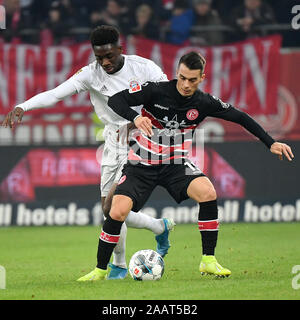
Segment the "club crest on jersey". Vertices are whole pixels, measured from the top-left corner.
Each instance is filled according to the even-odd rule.
[[[133,80],[131,82],[130,80],[129,87],[129,93],[134,93],[142,90],[142,88],[140,84],[137,82],[139,81]]]
[[[197,109],[191,109],[187,111],[186,116],[188,120],[192,121],[196,119],[199,115],[199,113]]]
[[[125,176],[127,175],[123,176],[122,176],[119,181],[118,184],[119,185],[123,183],[123,181],[124,183],[127,177]]]

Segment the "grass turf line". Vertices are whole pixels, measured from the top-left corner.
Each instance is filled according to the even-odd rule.
[[[88,283],[77,283],[76,279],[92,270],[96,263],[96,253],[100,228],[91,226],[79,227],[13,227],[0,229],[0,264],[6,268],[6,290],[0,290],[0,300],[10,299],[15,300],[66,300],[70,299],[111,300],[121,299],[154,300],[255,299],[261,300],[278,299],[300,299],[300,290],[292,289],[292,266],[300,264],[299,223],[229,224],[223,223],[220,229],[216,256],[220,264],[232,271],[231,278],[217,279],[210,276],[202,276],[198,270],[201,256],[201,246],[200,235],[196,224],[177,225],[174,232],[170,232],[171,247],[165,259],[165,272],[161,281],[147,282],[140,282],[132,280],[129,275],[125,280],[104,281]],[[143,249],[155,249],[156,245],[153,234],[148,231],[128,228],[127,241],[127,263],[135,251]]]

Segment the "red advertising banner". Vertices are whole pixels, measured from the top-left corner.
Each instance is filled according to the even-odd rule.
[[[29,202],[35,200],[35,188],[40,187],[56,187],[71,186],[96,185],[100,183],[100,165],[96,158],[96,148],[62,148],[57,150],[47,149],[35,149],[28,152],[12,170],[0,185],[0,201],[22,201]]]
[[[273,66],[278,66],[281,42],[280,36],[270,36],[272,37],[261,38],[230,45],[203,48],[195,47],[181,47],[139,38],[124,43],[125,53],[130,54],[137,54],[151,59],[161,66],[170,79],[175,77],[177,64],[180,57],[185,53],[192,50],[199,50],[207,60],[206,79],[201,89],[210,93],[238,107],[252,115],[268,115],[277,113],[277,94],[279,78],[279,69]],[[15,105],[22,102],[36,94],[53,88],[64,81],[82,67],[93,61],[94,57],[90,44],[86,43],[77,45],[48,47],[20,44],[14,45],[1,43],[0,48],[0,114],[5,114]],[[76,111],[91,111],[91,106],[87,92],[69,98],[52,108],[48,109],[46,113],[66,113]]]
[[[167,44],[159,44],[149,40],[141,39],[135,39],[134,46],[131,52],[153,60],[160,65],[167,74],[169,78],[174,78],[176,74],[176,70],[179,58],[184,54],[192,50],[198,50],[205,58],[207,63],[205,69],[206,79],[200,88],[204,91],[210,93],[219,98],[236,106],[252,115],[271,114],[276,114],[277,96],[277,91],[279,79],[279,69],[273,67],[279,65],[281,39],[279,35],[265,38],[259,38],[249,41],[223,46],[202,48],[196,47],[186,47],[180,48]]]
[[[278,101],[277,101],[275,114],[266,114],[252,115],[255,120],[268,132],[271,134],[274,139],[279,140],[285,139],[288,140],[300,140],[300,87],[298,67],[300,64],[300,51],[286,49],[280,53],[280,63],[278,68],[276,67],[279,71],[279,84],[277,92]],[[211,139],[209,140],[218,142],[223,141],[229,141],[250,140],[254,138],[238,126],[228,122],[210,118],[205,120],[202,124],[202,128],[205,129],[205,134]]]
[[[100,185],[100,166],[103,148],[61,148],[56,150],[43,148],[30,150],[17,164],[8,174],[6,178],[0,182],[0,201],[25,202],[31,202],[36,200],[35,188],[42,187],[54,188],[61,187],[92,185]],[[217,194],[221,198],[244,198],[245,194],[245,179],[227,162],[215,151],[209,148],[199,151],[194,146],[190,157],[192,161],[208,175],[216,187]],[[199,162],[199,157],[196,158],[192,156],[203,152],[203,163]]]
[[[206,79],[201,88],[247,112],[257,121],[276,139],[300,139],[300,85],[297,66],[300,65],[300,51],[284,49],[280,51],[280,37],[272,36],[230,45],[208,48],[180,47],[138,38],[130,41],[123,40],[124,49],[127,54],[137,54],[151,59],[161,66],[170,78],[174,78],[179,57],[186,52],[193,49],[200,50],[207,58]],[[94,60],[93,52],[89,43],[72,46],[54,47],[40,47],[29,45],[22,45],[0,44],[0,115],[5,114],[16,104],[23,101],[40,92],[52,88],[62,82],[83,66]],[[46,110],[37,110],[28,114],[36,114],[36,117],[25,117],[22,126],[17,127],[15,131],[0,128],[2,144],[14,144],[19,141],[31,143],[47,143],[56,136],[55,143],[74,142],[95,143],[95,137],[91,135],[93,124],[90,117],[86,117],[86,113],[90,113],[92,109],[87,92],[69,98],[53,107]],[[239,125],[213,118],[207,118],[200,126],[204,129],[206,141],[218,142],[225,141],[253,140],[252,136],[242,129]],[[43,116],[49,113],[60,113],[61,119],[53,121]],[[74,111],[82,112],[81,119],[72,117]],[[84,132],[79,133],[76,126],[82,126]]]
[[[283,138],[289,140],[300,140],[300,91],[299,70],[298,66],[300,65],[300,51],[289,50],[287,49],[281,53],[280,62],[280,81],[278,95],[279,96],[278,103],[278,111],[276,115],[275,121],[267,118],[261,123],[272,130],[276,130],[273,127],[280,128],[276,135],[279,138]]]

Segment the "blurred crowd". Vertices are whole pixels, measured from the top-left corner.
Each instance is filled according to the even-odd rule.
[[[0,0],[0,4],[4,5],[6,12],[6,30],[0,30],[0,41],[11,42],[24,42],[34,44],[40,43],[45,44],[67,44],[85,41],[89,39],[90,30],[96,26],[103,24],[117,26],[124,36],[137,35],[150,39],[163,41],[178,45],[199,45],[203,46],[218,45],[281,32],[283,36],[283,45],[288,46],[300,46],[298,32],[289,28],[275,28],[277,24],[290,25],[292,19],[291,8],[300,2],[297,0],[146,0]]]

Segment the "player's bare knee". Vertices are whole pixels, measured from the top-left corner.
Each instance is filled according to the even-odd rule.
[[[110,211],[109,216],[110,214],[110,217],[114,220],[121,221],[125,221],[126,217],[127,216],[121,213],[122,212]]]
[[[208,186],[210,187],[205,188],[205,190],[200,190],[202,191],[198,193],[200,194],[197,194],[197,202],[205,202],[212,201],[217,199],[217,195],[216,191],[213,186]]]
[[[216,190],[212,187],[208,188],[208,189],[205,195],[204,194],[204,198],[205,200],[203,201],[212,201],[217,199],[217,197]]]
[[[109,214],[111,218],[120,221],[125,221],[126,218],[130,211],[132,207],[133,202],[132,201],[129,197],[122,195],[115,195],[112,200],[112,202],[110,212]]]
[[[115,220],[120,221],[125,221],[126,218],[128,214],[128,212],[120,207],[112,207],[109,213],[110,217]]]

